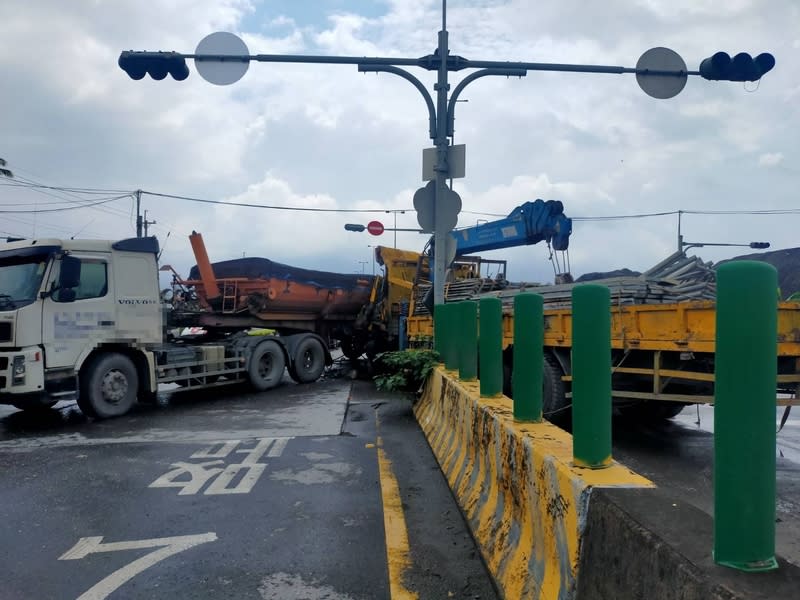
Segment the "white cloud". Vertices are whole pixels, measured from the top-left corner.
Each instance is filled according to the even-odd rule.
[[[210,86],[194,71],[185,82],[130,80],[115,64],[121,49],[192,51],[204,36],[219,29],[241,34],[252,53],[419,57],[433,52],[441,24],[440,1],[389,0],[366,15],[363,2],[338,3],[336,12],[301,4],[282,15],[271,14],[266,3],[245,0],[55,1],[6,0],[0,22],[0,154],[19,176],[54,185],[146,190],[185,196],[287,206],[394,209],[411,207],[413,193],[421,184],[421,150],[429,146],[427,109],[418,91],[394,74],[358,74],[355,65],[309,65],[252,62],[244,79],[229,87]],[[774,51],[778,65],[757,87],[691,78],[681,95],[665,102],[643,95],[632,76],[531,72],[524,78],[484,77],[466,88],[456,109],[455,142],[467,145],[467,178],[455,182],[465,204],[459,225],[472,225],[484,213],[508,214],[515,206],[538,197],[562,200],[568,215],[580,217],[687,210],[745,210],[795,207],[796,176],[786,167],[800,122],[797,104],[799,9],[793,0],[774,0],[767,11],[756,1],[638,0],[579,1],[473,0],[448,5],[451,53],[478,60],[634,65],[643,51],[661,44],[678,50],[691,70],[714,51]],[[344,222],[388,221],[392,215],[289,212],[212,206],[145,195],[142,203],[166,247],[164,260],[186,269],[192,262],[185,235],[201,230],[214,260],[255,255],[348,273],[371,254],[368,245],[393,240],[343,231]],[[635,221],[578,221],[571,241],[574,273],[623,267],[644,270],[675,248],[675,215]],[[12,234],[123,237],[134,232],[129,198],[92,209],[40,215],[0,213],[0,230]],[[768,239],[774,248],[796,246],[794,218],[683,215],[686,239],[726,242]],[[508,259],[511,277],[545,281],[553,276],[542,245],[492,253]],[[0,185],[0,210],[23,201],[37,208],[66,197],[59,192],[38,193]],[[427,238],[401,231],[397,244],[419,251]],[[432,95],[436,72],[408,67]],[[416,228],[414,213],[397,215],[400,228]],[[713,261],[731,255],[730,250],[708,249],[703,257]],[[451,90],[469,71],[450,74]]]
[[[778,165],[783,162],[784,156],[780,151],[775,153],[766,153],[759,156],[758,162],[759,166],[768,167],[772,167]]]

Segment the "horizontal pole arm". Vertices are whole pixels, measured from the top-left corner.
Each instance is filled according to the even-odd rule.
[[[421,66],[422,59],[416,58],[363,57],[309,55],[275,55],[267,54],[245,55],[186,54],[184,58],[202,61],[245,62],[253,61],[260,62],[305,63],[338,64],[362,64],[385,65],[416,66]]]
[[[639,69],[632,67],[627,67],[604,65],[567,64],[553,63],[539,63],[492,61],[481,61],[465,60],[465,68],[485,68],[520,69],[538,71],[550,71],[592,73],[621,74],[627,73],[669,76],[700,75],[700,71],[661,70],[647,69]]]
[[[414,66],[430,70],[437,69],[433,55],[417,58],[332,56],[310,55],[279,55],[267,54],[245,55],[195,54],[180,54],[184,58],[202,61],[241,62],[272,62],[297,63]],[[543,71],[620,74],[628,73],[669,76],[700,75],[699,71],[658,70],[606,65],[592,65],[576,64],[470,60],[452,55],[447,61],[448,71],[456,71],[464,69],[505,69]]]

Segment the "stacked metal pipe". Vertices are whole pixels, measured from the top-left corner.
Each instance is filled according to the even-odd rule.
[[[639,276],[598,279],[591,282],[607,286],[610,291],[612,305],[651,304],[673,303],[700,300],[714,300],[716,296],[715,271],[712,264],[694,256],[690,257],[682,252],[676,252]],[[533,292],[543,296],[545,309],[564,308],[571,306],[572,289],[581,283],[550,285],[519,283],[477,278],[457,281],[446,285],[446,301],[475,300],[486,297],[499,297],[505,307],[512,307],[515,296],[522,292]],[[422,302],[430,284],[422,284],[417,286],[415,294],[414,317],[430,314]]]

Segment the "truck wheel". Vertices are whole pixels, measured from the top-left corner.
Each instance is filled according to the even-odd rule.
[[[265,340],[258,344],[251,355],[248,370],[248,375],[251,386],[258,391],[263,391],[276,386],[282,379],[285,366],[285,357],[282,349],[278,343],[272,340]]]
[[[545,353],[543,364],[543,393],[542,404],[544,418],[552,423],[561,427],[565,427],[569,425],[571,415],[565,395],[565,388],[564,383],[561,378],[563,372],[559,363],[553,356]]]
[[[102,419],[120,416],[128,412],[136,400],[138,392],[138,380],[135,366],[127,356],[116,353],[98,355],[83,369],[82,373],[78,405],[86,415]]]
[[[325,351],[320,341],[313,337],[307,337],[299,342],[294,351],[293,363],[289,371],[293,379],[299,383],[308,383],[316,381],[320,376],[324,370],[325,364]]]

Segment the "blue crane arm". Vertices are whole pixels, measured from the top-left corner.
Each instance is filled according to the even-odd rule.
[[[456,241],[456,256],[465,255],[489,250],[534,244],[544,241],[550,242],[554,250],[567,250],[569,242],[569,237],[572,231],[572,220],[564,215],[563,204],[559,201],[538,199],[533,202],[527,202],[516,208],[505,218],[450,232]]]

